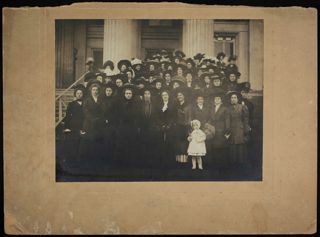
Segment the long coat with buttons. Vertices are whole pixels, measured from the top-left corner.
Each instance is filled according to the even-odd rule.
[[[212,141],[212,147],[215,148],[222,148],[226,147],[227,143],[227,141],[225,137],[225,134],[229,132],[230,128],[230,115],[228,110],[227,107],[222,104],[221,104],[217,111],[215,111],[216,109],[214,105],[211,112],[210,124],[212,124],[215,128],[215,135]]]

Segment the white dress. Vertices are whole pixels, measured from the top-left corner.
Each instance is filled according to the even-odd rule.
[[[205,142],[206,136],[204,132],[202,130],[198,129],[199,130],[194,130],[190,135],[192,139],[189,144],[188,150],[187,151],[188,155],[193,156],[202,156],[206,155],[206,147]]]

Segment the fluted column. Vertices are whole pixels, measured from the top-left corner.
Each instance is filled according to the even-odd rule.
[[[205,53],[206,55],[213,56],[214,34],[214,22],[212,19],[208,20],[192,19],[188,19],[183,21],[183,52],[188,56],[186,57],[191,57],[198,53]]]
[[[119,60],[124,59],[130,59],[138,56],[140,45],[140,32],[139,25],[137,20],[131,20],[121,19],[117,20],[107,19],[104,22],[104,40],[103,59],[104,63],[107,60],[112,60],[116,65]]]

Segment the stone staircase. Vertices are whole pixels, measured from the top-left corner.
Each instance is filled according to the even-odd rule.
[[[65,117],[67,106],[70,102],[74,100],[73,89],[68,91],[60,98],[62,101],[62,116]],[[58,122],[59,120],[59,98],[56,102],[55,109],[55,121]],[[60,95],[65,89],[56,89],[56,97]]]

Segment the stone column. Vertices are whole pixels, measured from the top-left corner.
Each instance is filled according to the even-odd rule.
[[[127,59],[131,60],[131,58],[139,56],[140,40],[141,42],[140,35],[140,31],[139,27],[138,20],[134,20],[118,19],[119,20],[106,19],[104,22],[104,28],[103,59],[104,63],[107,60],[112,60],[115,65],[115,69],[117,70],[116,66],[119,60],[123,59]]]
[[[80,20],[75,23],[74,42],[74,47],[77,51],[76,57],[75,68],[75,80],[76,80],[85,73],[86,53],[86,22],[82,20]]]
[[[213,56],[214,34],[214,22],[212,19],[208,20],[192,19],[188,19],[183,21],[183,32],[182,41],[183,51],[187,57],[192,57],[198,53],[204,53],[209,56]]]
[[[263,21],[261,20],[250,20],[249,23],[250,39],[249,37],[250,53],[250,71],[249,69],[250,76],[250,80],[251,86],[253,90],[262,90],[263,88],[263,62],[264,64],[263,55],[263,50],[264,46],[263,37]]]
[[[56,24],[56,78],[57,76],[56,83],[56,88],[65,88],[74,82],[75,78],[74,71],[74,51],[73,53],[74,45],[74,25],[72,21],[58,21]]]
[[[237,63],[237,65],[241,74],[240,80],[237,82],[245,82],[250,80],[249,75],[249,34],[246,30],[246,32],[239,32],[239,41],[238,39],[239,47],[239,53]]]

